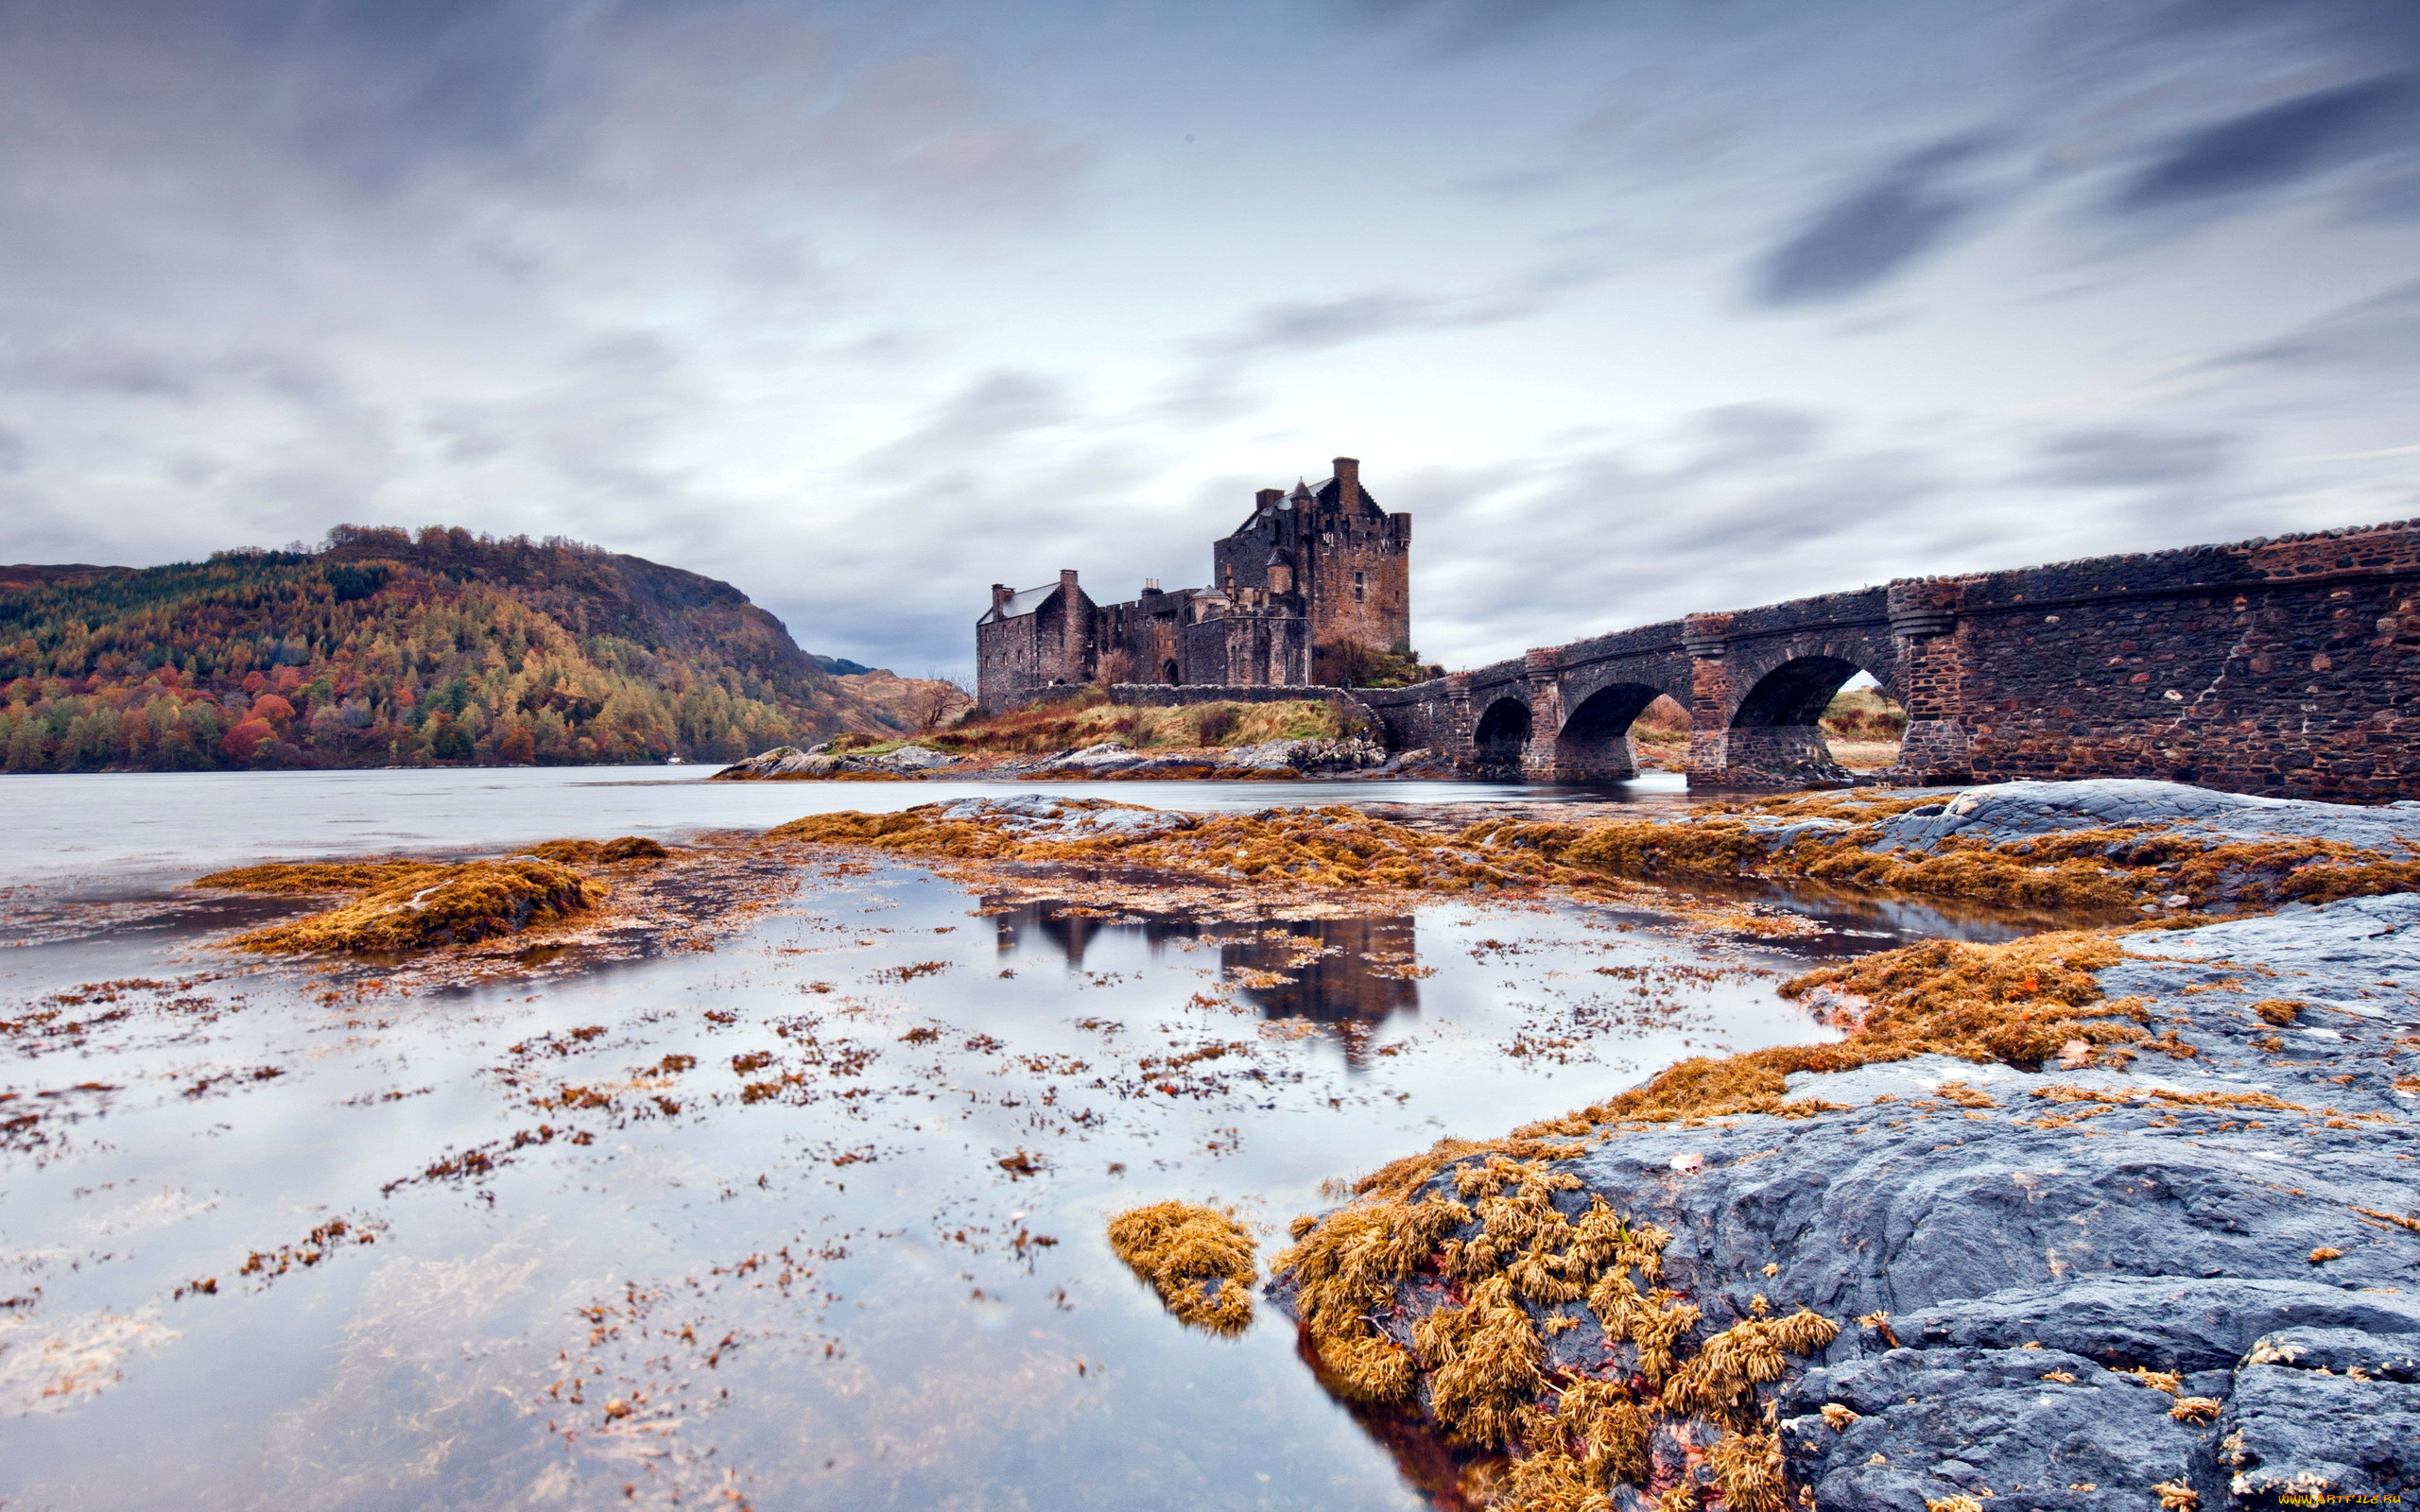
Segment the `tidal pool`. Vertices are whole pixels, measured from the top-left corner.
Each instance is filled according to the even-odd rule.
[[[1426,1503],[1392,1454],[1319,1388],[1273,1310],[1233,1341],[1185,1331],[1108,1253],[1109,1215],[1163,1197],[1232,1204],[1274,1253],[1289,1217],[1326,1205],[1333,1184],[1449,1136],[1481,1137],[1599,1098],[1680,1058],[1826,1035],[1772,987],[1818,960],[1941,932],[2003,934],[2027,926],[1836,899],[1767,896],[1818,922],[1785,943],[1721,936],[1637,911],[1459,900],[1376,917],[1201,917],[1096,906],[1074,877],[1063,899],[987,897],[917,868],[829,851],[738,929],[610,965],[568,959],[463,989],[398,992],[372,969],[261,963],[208,942],[295,904],[176,892],[182,877],[227,861],[389,849],[485,850],[553,835],[684,832],[946,797],[925,784],[643,784],[592,772],[37,779],[7,788],[88,805],[80,828],[52,806],[0,920],[21,943],[0,958],[0,1503],[27,1508],[751,1505],[761,1507],[1405,1507]],[[1296,783],[1253,794],[1203,783],[1181,791],[1197,804],[1331,800]],[[315,825],[351,799],[386,805],[361,830]],[[1168,803],[1124,783],[1091,794]],[[1398,803],[1413,783],[1356,789]]]

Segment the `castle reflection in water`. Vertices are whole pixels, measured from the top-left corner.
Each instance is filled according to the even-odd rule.
[[[1206,922],[1179,916],[1105,915],[1090,908],[1052,902],[1003,905],[988,902],[1002,958],[1047,947],[1058,952],[1071,971],[1083,971],[1088,951],[1100,941],[1142,939],[1155,957],[1172,945],[1217,949],[1220,977],[1266,1019],[1302,1019],[1331,1025],[1351,1053],[1369,1033],[1392,1016],[1416,1014],[1419,1006],[1414,919],[1409,916],[1296,920]]]

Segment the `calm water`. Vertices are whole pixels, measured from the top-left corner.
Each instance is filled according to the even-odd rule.
[[[706,767],[615,767],[424,771],[41,775],[0,778],[8,821],[0,844],[10,884],[72,877],[120,878],[132,872],[199,871],[267,855],[299,858],[384,851],[521,845],[561,836],[636,833],[667,840],[712,828],[764,828],[809,813],[836,810],[890,811],[965,797],[1017,792],[1067,793],[1184,811],[1249,811],[1279,804],[1437,803],[1543,799],[1640,810],[1685,807],[1685,786],[1677,775],[1656,774],[1619,786],[1587,789],[1458,782],[712,782]]]
[[[761,826],[820,808],[904,806],[969,790],[935,784],[701,784],[691,777],[555,771],[9,779],[10,915],[23,944],[0,954],[0,1502],[11,1508],[614,1506],[1379,1508],[1423,1505],[1390,1456],[1316,1387],[1275,1314],[1231,1342],[1182,1330],[1106,1251],[1108,1214],[1166,1196],[1236,1204],[1273,1250],[1322,1187],[1449,1135],[1482,1136],[1603,1096],[1685,1055],[1821,1037],[1772,987],[1817,958],[1939,931],[2016,928],[1814,898],[1788,900],[1833,927],[1788,949],[1683,932],[1638,914],[1442,903],[1390,917],[1229,922],[984,898],[909,868],[835,863],[805,868],[786,901],[715,944],[552,979],[414,996],[357,991],[357,978],[233,960],[207,941],[279,905],[177,901],[169,885],[211,866],[271,855],[486,850],[548,837]],[[1537,794],[1463,784],[1114,785],[1082,791],[1184,807]]]

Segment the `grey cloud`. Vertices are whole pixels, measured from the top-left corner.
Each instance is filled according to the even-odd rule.
[[[1189,423],[1211,423],[1230,419],[1251,407],[1240,383],[1253,362],[1282,354],[1326,350],[1393,335],[1482,327],[1520,320],[1546,311],[1572,294],[1608,277],[1607,264],[1579,257],[1543,265],[1459,297],[1398,290],[1374,290],[1322,301],[1279,301],[1253,310],[1225,331],[1196,338],[1188,346],[1198,360],[1159,403],[1167,416]]]
[[[1223,355],[1317,350],[1434,324],[1443,306],[1437,299],[1397,292],[1374,291],[1322,301],[1290,301],[1266,306],[1247,318],[1236,331],[1204,343],[1207,350]]]
[[[30,449],[23,435],[4,424],[0,424],[0,475],[18,473],[25,470],[30,457]]]
[[[190,403],[198,397],[204,378],[216,364],[173,356],[162,351],[97,335],[86,335],[33,352],[16,366],[18,383],[92,390],[130,399],[165,399]]]
[[[1713,471],[1798,456],[1810,452],[1830,428],[1827,419],[1809,410],[1777,404],[1737,404],[1705,410],[1685,422],[1684,434],[1703,446],[1693,466],[1693,470]]]
[[[2408,377],[2420,360],[2420,280],[2342,306],[2276,340],[2242,350],[2219,360],[2214,367],[2267,367],[2349,377],[2385,375]]]
[[[458,404],[434,405],[421,428],[439,442],[444,458],[457,465],[470,466],[492,459],[509,451],[510,443],[507,438],[508,425],[482,407]]]
[[[2204,480],[2230,467],[2238,447],[2232,438],[2213,433],[2179,433],[2113,426],[2074,431],[2048,439],[2039,446],[2036,464],[2023,475],[2023,480],[2081,489],[2146,488]]]
[[[267,346],[188,351],[88,332],[32,351],[0,370],[20,386],[60,390],[84,390],[119,399],[173,401],[186,405],[203,401],[213,388],[232,385],[251,387],[311,409],[332,407],[348,403],[347,386],[338,372],[316,354]]]
[[[1466,46],[1510,37],[1569,15],[1601,12],[1607,9],[1598,0],[1346,0],[1342,8],[1346,14],[1387,28],[1421,24],[1431,28],[1435,43]]]
[[[1426,540],[1449,532],[1464,543],[1443,563],[1431,557],[1416,564],[1423,646],[1430,655],[1474,661],[1696,610],[1741,607],[1856,586],[1909,570],[1926,570],[1992,532],[1991,522],[1943,505],[1964,486],[1944,457],[1907,449],[1851,449],[1833,445],[1834,418],[1785,405],[1727,405],[1685,417],[1660,433],[1499,469],[1475,469],[1388,494],[1423,513]]]
[[[421,0],[400,5],[378,0],[341,0],[313,7],[269,6],[261,25],[246,28],[296,60],[318,60],[307,70],[321,82],[291,122],[305,151],[368,192],[389,191],[431,159],[470,157],[494,163],[525,148],[562,102],[548,97],[550,55],[559,49],[562,9],[521,0]]]
[[[1013,105],[944,47],[894,41],[842,55],[832,27],[804,9],[637,0],[592,6],[547,0],[239,0],[201,7],[141,0],[112,7],[0,7],[0,84],[12,97],[10,170],[71,161],[108,179],[137,161],[208,197],[232,220],[268,198],[308,191],[351,213],[419,193],[521,196],[524,213],[556,214],[647,200],[661,214],[676,203],[815,190],[954,224],[1029,214],[1057,203],[1092,161],[1087,146]]]
[[[1764,257],[1754,277],[1753,298],[1759,303],[1780,306],[1842,300],[1879,285],[1937,248],[1979,208],[1979,198],[1946,181],[1949,171],[1979,151],[1979,144],[1962,139],[1908,155],[1873,179],[1816,211],[1803,225]]]
[[[1065,423],[1077,413],[1064,385],[1052,377],[1026,371],[1003,370],[982,376],[930,412],[915,430],[858,460],[857,471],[875,476],[905,472],[926,473],[977,466],[984,449],[1007,436]]]
[[[1321,301],[1279,301],[1253,310],[1228,331],[1199,339],[1195,350],[1213,358],[1320,350],[1402,333],[1478,327],[1517,320],[1543,312],[1566,296],[1602,281],[1610,269],[1600,261],[1580,258],[1541,265],[1495,284],[1456,297],[1383,288]]]
[[[2349,197],[2351,212],[2355,219],[2382,222],[2420,220],[2420,169],[2380,175],[2356,187]]]
[[[2221,33],[2246,35],[2261,40],[2283,33],[2291,37],[2301,49],[2326,48],[2349,57],[2420,60],[2420,9],[2388,0],[2302,0],[2285,8],[2267,0],[2161,0],[2128,12],[2118,9],[2114,12],[2136,38],[2153,46],[2169,47],[2178,40]],[[2099,19],[2114,13],[2104,0],[2086,0],[2077,9]]]
[[[2123,211],[2146,211],[2278,187],[2325,172],[2359,158],[2410,145],[2412,106],[2420,101],[2411,76],[2397,75],[2305,94],[2205,127],[2172,142],[2159,160],[2144,167],[2118,195],[2115,206]]]
[[[1926,458],[1902,451],[1873,453],[1828,459],[1808,475],[1703,504],[1683,495],[1682,507],[1660,542],[1672,554],[1754,551],[1771,559],[1826,541],[1863,535],[1943,492],[1945,483]],[[1848,563],[1824,563],[1835,571]]]

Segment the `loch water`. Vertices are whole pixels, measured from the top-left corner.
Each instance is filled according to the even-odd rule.
[[[1393,1508],[1426,1504],[1418,1477],[1320,1388],[1272,1308],[1236,1340],[1187,1332],[1109,1253],[1109,1215],[1163,1197],[1232,1204],[1274,1253],[1292,1216],[1333,1204],[1337,1184],[1446,1136],[1481,1137],[1602,1098],[1678,1059],[1827,1035],[1773,988],[1812,964],[1936,934],[1999,938],[2031,923],[1767,887],[1746,892],[1816,922],[1799,938],[1726,935],[1649,910],[1446,899],[1383,917],[1214,918],[1034,895],[994,897],[916,867],[833,854],[733,931],[616,963],[409,995],[363,986],[363,974],[229,955],[212,940],[298,904],[190,892],[183,882],[230,863],[373,853],[487,854],[546,838],[757,829],[819,809],[880,808],[1023,788],[951,783],[704,783],[701,771],[553,770],[7,778],[8,851],[0,935],[0,1505],[25,1509],[748,1506],[763,1508]],[[1250,809],[1301,802],[1565,801],[1608,814],[1679,807],[1676,784],[1567,792],[1466,783],[1127,784],[1067,789],[1162,807]]]

